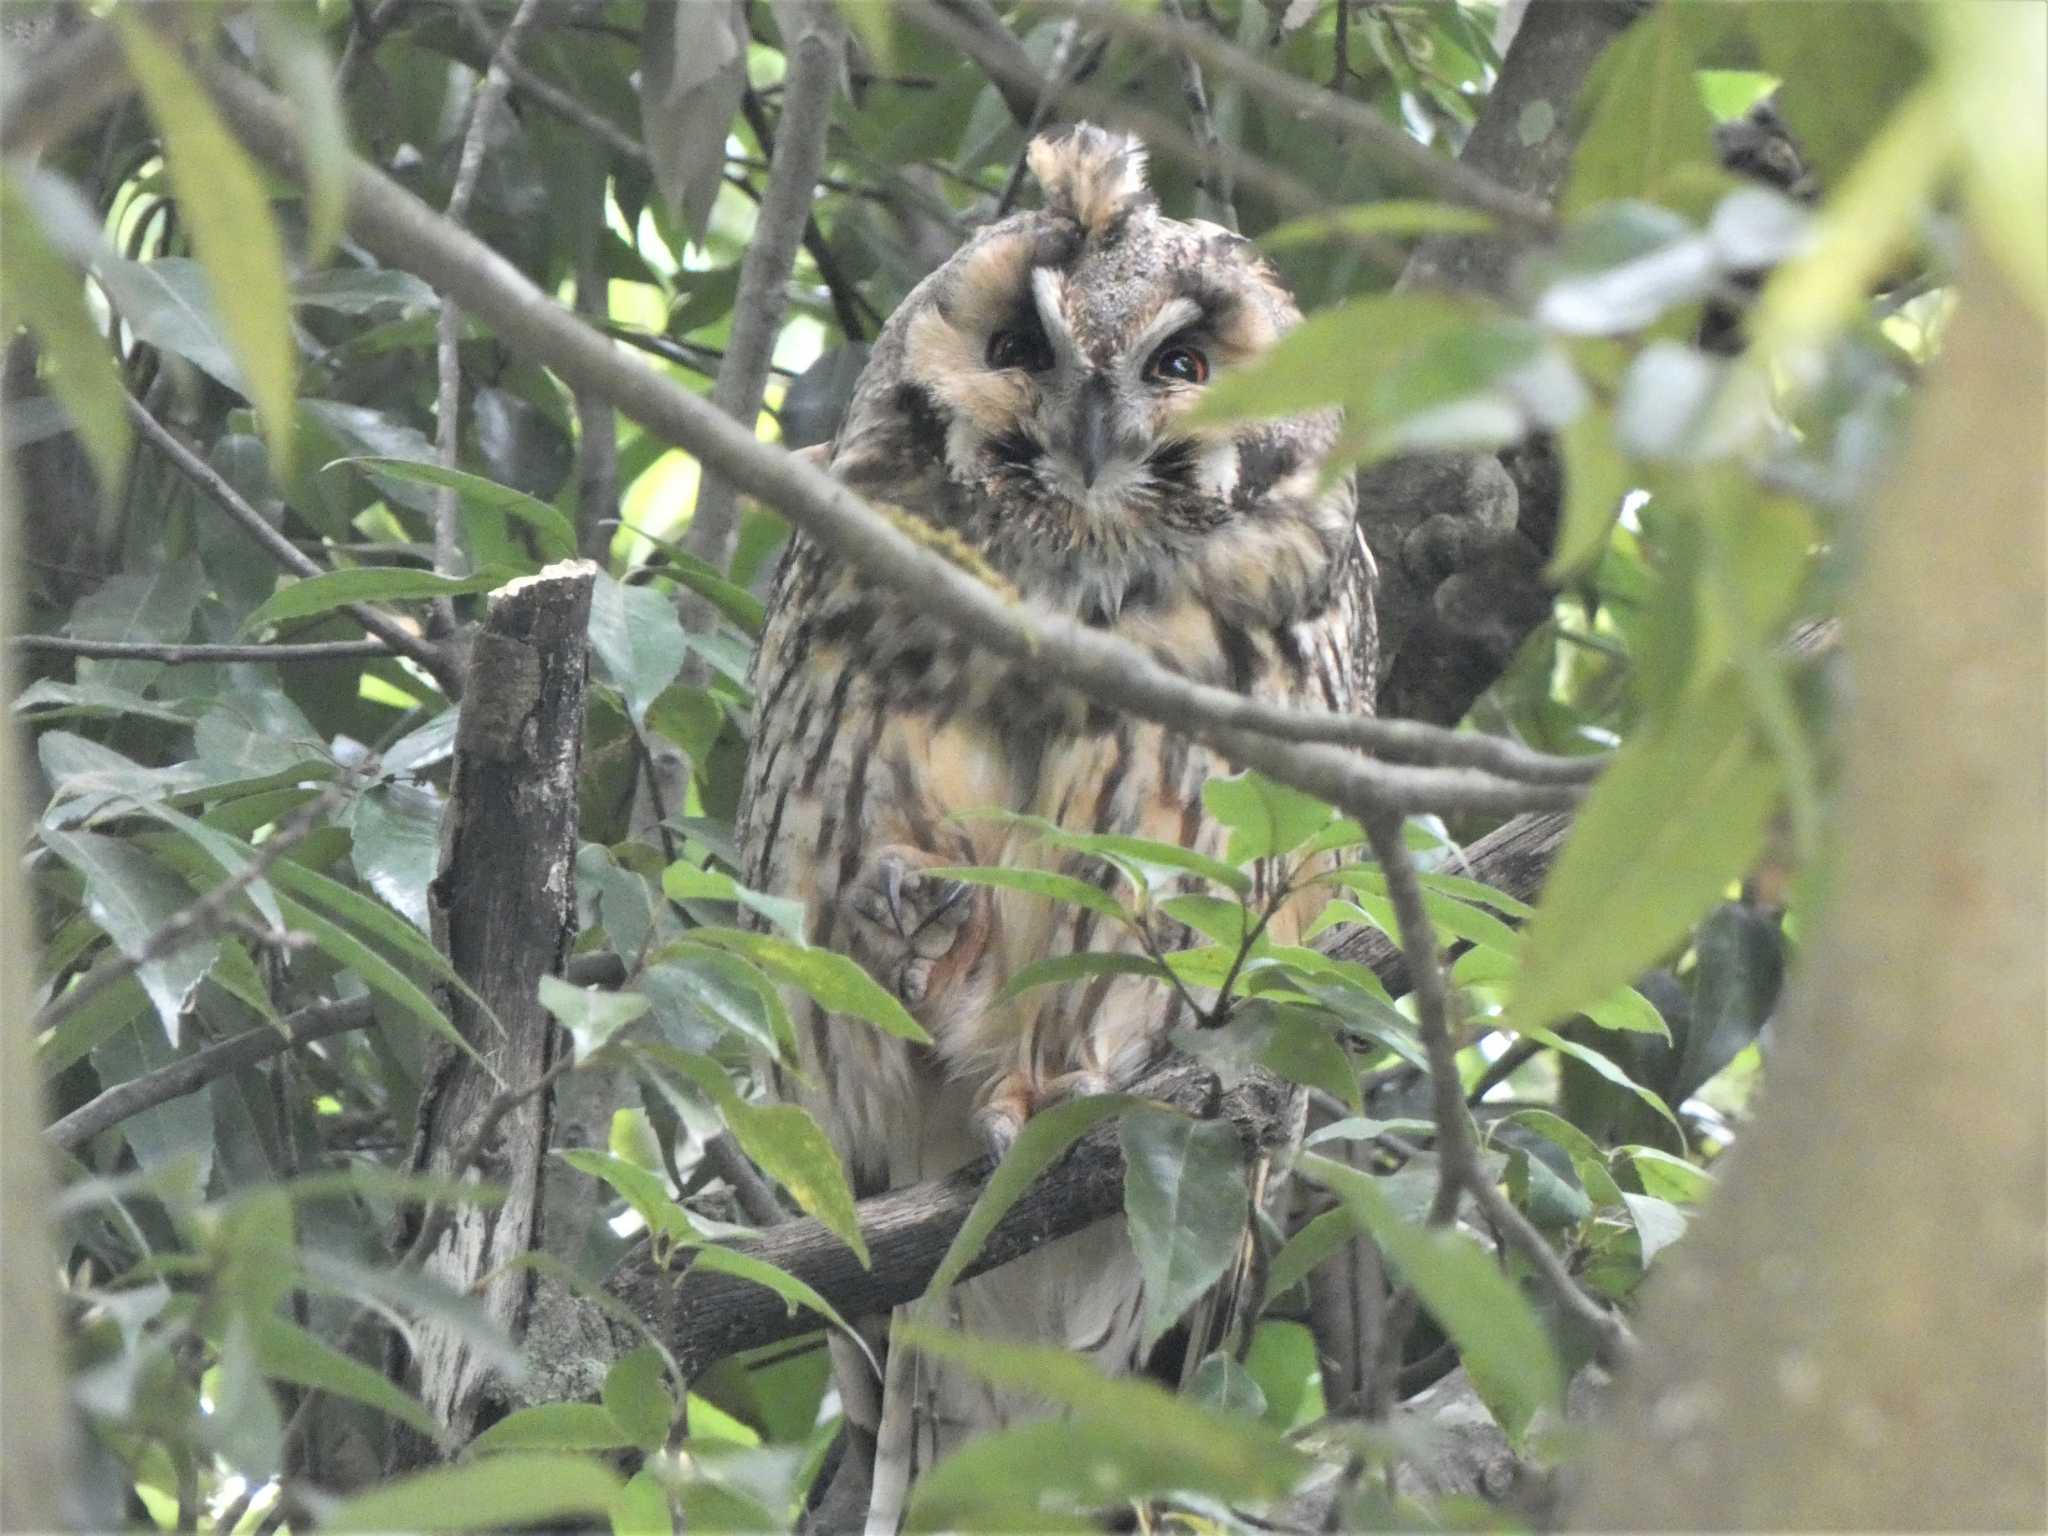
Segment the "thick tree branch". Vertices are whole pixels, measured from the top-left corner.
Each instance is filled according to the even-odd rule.
[[[781,14],[794,35],[785,37],[788,74],[765,194],[741,265],[730,338],[712,390],[712,403],[751,432],[758,416],[774,348],[787,310],[790,279],[824,162],[832,105],[844,51],[844,37],[835,10],[822,0],[804,0]],[[721,571],[730,563],[737,521],[737,486],[724,474],[705,474],[683,542],[686,550]],[[690,594],[682,603],[686,628],[709,628],[715,611],[707,601]]]
[[[1194,684],[1163,667],[1140,648],[1061,616],[1030,611],[928,546],[803,460],[757,440],[747,428],[633,360],[538,290],[494,251],[448,223],[380,174],[357,161],[350,174],[349,217],[352,233],[382,257],[433,282],[490,325],[508,346],[550,366],[571,388],[597,391],[651,430],[697,453],[706,465],[790,517],[805,533],[879,582],[916,594],[922,606],[986,648],[1101,701],[1188,732],[1241,762],[1361,816],[1384,812],[1468,810],[1496,814],[1570,806],[1579,796],[1572,784],[1523,785],[1468,767],[1425,769],[1376,762],[1326,744],[1281,742],[1265,732],[1259,707],[1227,690]],[[227,119],[261,156],[295,178],[303,174],[296,126],[289,110],[268,91],[237,72],[208,61],[201,64]],[[1468,751],[1447,731],[1438,737],[1447,756]]]

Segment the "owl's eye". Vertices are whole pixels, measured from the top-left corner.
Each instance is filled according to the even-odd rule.
[[[1053,361],[1050,349],[1042,335],[1029,331],[1012,329],[998,331],[991,336],[986,355],[988,366],[995,370],[1020,369],[1030,372],[1044,372],[1052,366]]]
[[[1155,382],[1168,382],[1198,385],[1205,383],[1209,375],[1209,365],[1205,354],[1190,345],[1175,343],[1162,348],[1146,367],[1146,378]]]

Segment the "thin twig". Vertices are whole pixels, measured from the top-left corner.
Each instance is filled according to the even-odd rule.
[[[1213,206],[1217,220],[1233,232],[1239,228],[1230,176],[1217,154],[1220,137],[1212,112],[1200,60],[1192,49],[1184,44],[1178,49],[1183,71],[1183,91],[1195,140],[1202,147],[1205,157],[1199,180],[1200,189]],[[1165,0],[1177,24],[1185,33],[1189,29],[1179,0]]]
[[[516,58],[518,47],[541,10],[542,0],[521,0],[509,25],[496,44],[489,67],[473,92],[456,174],[444,214],[456,226],[465,226],[480,174],[491,126],[512,84],[505,62]],[[452,471],[460,467],[461,372],[459,349],[462,326],[462,309],[452,298],[444,297],[437,320],[436,458],[441,468]],[[460,495],[451,487],[440,487],[434,492],[434,570],[445,577],[459,574],[462,561],[460,534]],[[443,633],[453,632],[456,622],[452,599],[436,598],[433,607]],[[472,0],[460,0],[467,22],[477,33],[485,32]]]
[[[257,662],[261,663],[355,659],[391,655],[391,646],[379,639],[283,644],[171,644],[96,640],[41,634],[14,635],[9,643],[21,652],[58,654],[99,659],[140,659],[170,664]]]
[[[1451,158],[1437,154],[1371,108],[1279,70],[1204,29],[1143,9],[1088,0],[1048,0],[1049,5],[1082,13],[1108,30],[1164,50],[1178,48],[1214,73],[1240,85],[1304,123],[1333,129],[1385,166],[1420,184],[1441,201],[1487,213],[1504,223],[1537,234],[1549,234],[1556,224],[1548,206]]]
[[[1025,142],[1016,155],[997,201],[995,215],[999,219],[1013,210],[1025,178],[1029,145],[1056,107],[1062,91],[1072,78],[1077,79],[1086,73],[1085,61],[1089,55],[1077,56],[1076,49],[1081,29],[1079,17],[1070,16],[1062,24],[1055,38],[1044,87],[1039,92],[1028,119],[1023,124]],[[1099,51],[1090,49],[1091,56]]]
[[[134,952],[123,951],[115,959],[94,967],[61,995],[49,1001],[30,1024],[35,1035],[55,1027],[100,993],[151,963],[215,933],[228,916],[231,904],[248,886],[261,880],[278,859],[314,830],[317,823],[339,803],[346,793],[346,785],[337,781],[279,825],[242,869],[157,927]]]
[[[784,14],[788,68],[782,116],[776,132],[769,179],[741,266],[729,341],[713,387],[711,403],[752,432],[758,416],[775,344],[787,311],[789,283],[822,168],[845,39],[835,11],[816,0],[808,0]],[[738,489],[730,479],[706,468],[682,547],[721,572],[730,563],[737,526]],[[679,599],[686,629],[707,628],[713,621],[713,607],[691,593]]]
[[[771,1185],[739,1148],[729,1130],[711,1138],[705,1145],[704,1156],[731,1188],[742,1212],[758,1226],[778,1225],[789,1219],[789,1213],[777,1198]]]
[[[301,551],[257,512],[225,478],[158,420],[140,401],[129,395],[127,402],[130,415],[143,438],[158,450],[285,569],[301,577],[323,574],[323,567]],[[427,671],[448,698],[460,697],[461,673],[436,644],[412,632],[399,621],[370,604],[357,602],[343,605],[362,627],[398,654],[412,660]]]
[[[1601,1363],[1619,1369],[1634,1352],[1634,1340],[1621,1317],[1583,1290],[1550,1244],[1505,1197],[1485,1172],[1457,1068],[1451,999],[1419,878],[1396,817],[1368,819],[1367,836],[1383,874],[1409,970],[1421,1040],[1430,1066],[1439,1182],[1427,1218],[1431,1225],[1445,1225],[1455,1217],[1461,1193],[1468,1193],[1495,1228],[1530,1264],[1556,1304],[1592,1331]]]

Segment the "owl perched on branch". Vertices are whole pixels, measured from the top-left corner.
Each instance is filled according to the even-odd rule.
[[[1371,574],[1347,481],[1324,484],[1320,466],[1339,426],[1333,413],[1219,429],[1186,424],[1213,373],[1259,355],[1300,318],[1291,299],[1248,242],[1218,226],[1163,217],[1148,192],[1138,143],[1085,126],[1034,142],[1028,154],[1045,206],[986,227],[910,294],[882,331],[827,460],[831,474],[875,502],[899,508],[972,552],[1027,605],[1117,632],[1186,677],[1260,697],[1342,710],[1368,708]],[[1203,811],[1203,782],[1233,767],[1187,737],[1096,705],[975,647],[921,611],[914,597],[875,586],[798,537],[779,571],[753,678],[759,713],[740,824],[748,885],[806,903],[812,943],[848,952],[897,993],[934,1042],[917,1047],[794,998],[802,1097],[831,1133],[862,1195],[945,1173],[1012,1140],[1027,1117],[1059,1096],[1120,1086],[1161,1051],[1170,1030],[1194,1023],[1187,1002],[1148,976],[1105,975],[996,1000],[1009,976],[1046,957],[1137,943],[1091,912],[925,873],[958,864],[1048,867],[1102,884],[1112,875],[1096,861],[1051,850],[1012,823],[958,814],[992,808],[1044,817],[1075,831],[1136,835],[1220,854],[1224,835]],[[1143,1290],[1123,1224],[1110,1221],[957,1288],[960,1327],[1072,1348],[1115,1370],[1131,1367],[1142,1324]],[[992,1389],[927,1364],[915,1378],[916,1464],[1025,1409]],[[850,1416],[860,1423],[871,1379],[846,1384]]]

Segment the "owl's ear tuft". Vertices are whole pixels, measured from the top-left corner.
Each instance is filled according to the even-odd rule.
[[[1145,180],[1146,151],[1138,139],[1082,123],[1064,131],[1035,138],[1027,153],[1028,166],[1043,191],[1047,212],[1076,221],[1086,238],[1104,234],[1151,198]]]

